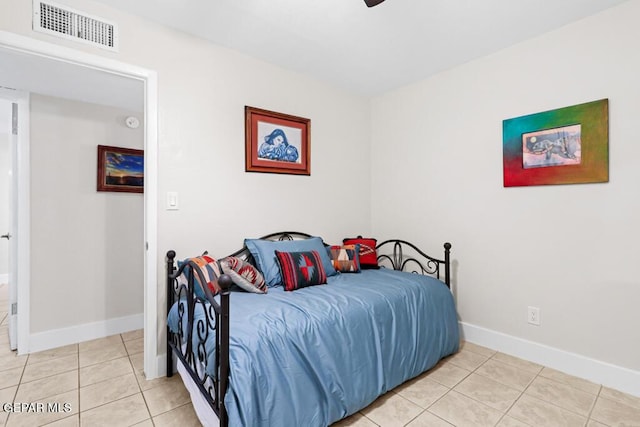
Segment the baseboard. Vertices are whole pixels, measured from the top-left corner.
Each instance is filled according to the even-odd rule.
[[[0,274],[0,284],[8,284],[8,280],[9,280],[8,274]]]
[[[161,354],[156,357],[157,365],[156,371],[159,377],[163,377],[166,376],[167,372],[166,366],[167,360],[167,355],[165,354]]]
[[[138,314],[78,325],[31,334],[29,338],[28,352],[31,353],[99,338],[144,328],[144,314]]]
[[[636,396],[640,397],[640,372],[593,359],[574,353],[569,352],[481,327],[463,322],[459,322],[462,338],[472,343],[480,345],[548,367],[578,377]]]

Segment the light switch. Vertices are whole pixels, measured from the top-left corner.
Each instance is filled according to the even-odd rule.
[[[167,205],[166,209],[169,210],[177,210],[179,209],[178,198],[178,193],[176,192],[167,192]]]

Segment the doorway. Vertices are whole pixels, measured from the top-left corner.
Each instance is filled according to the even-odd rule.
[[[155,72],[109,59],[6,32],[0,31],[0,52],[4,51],[34,60],[47,60],[50,66],[42,68],[41,84],[51,78],[47,72],[50,68],[63,65],[71,67],[73,72],[100,73],[105,79],[116,77],[129,81],[141,82],[143,86],[144,121],[144,142],[145,156],[144,163],[145,182],[144,205],[144,241],[139,243],[144,253],[144,369],[148,380],[157,377],[162,367],[162,361],[158,360],[157,327],[158,308],[157,299],[157,140],[157,77]],[[27,354],[30,350],[30,333],[28,310],[18,310],[18,351]],[[19,253],[18,275],[20,279],[18,290],[19,307],[28,306],[29,300],[29,282],[22,279],[21,271],[29,272],[28,258]],[[29,236],[27,232],[16,236],[18,243]],[[22,210],[18,215],[29,219],[29,212]],[[76,83],[86,84],[85,79],[75,79]]]
[[[17,169],[19,159],[21,154],[19,150],[19,132],[25,132],[28,122],[28,101],[24,93],[0,88],[0,152],[2,153],[0,163],[0,201],[2,199],[0,217],[0,229],[2,233],[0,241],[0,271],[4,277],[0,281],[3,285],[2,304],[2,309],[6,309],[6,315],[2,323],[7,325],[9,330],[9,347],[13,350],[17,350],[17,292],[18,246],[15,237],[18,233],[18,228],[24,229],[26,224],[19,224],[17,212],[19,204],[25,203],[26,197],[19,198],[18,185],[19,175]],[[18,114],[25,114],[25,123],[21,124],[18,120]]]

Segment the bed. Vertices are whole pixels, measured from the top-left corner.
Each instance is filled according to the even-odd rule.
[[[176,367],[190,393],[195,410],[203,425],[238,426],[327,426],[366,407],[379,396],[431,368],[442,358],[458,351],[459,339],[456,309],[450,290],[450,243],[444,243],[444,258],[431,257],[409,242],[402,240],[387,240],[375,246],[375,259],[382,268],[363,270],[358,273],[338,273],[326,278],[326,285],[306,287],[289,292],[282,286],[269,287],[265,294],[240,291],[227,273],[219,276],[216,289],[210,289],[206,272],[188,259],[178,263],[175,251],[167,252],[167,376],[172,376]],[[317,238],[305,233],[281,232],[262,237],[259,242],[310,241]],[[230,255],[256,265],[259,254],[251,253],[246,240],[243,248]]]

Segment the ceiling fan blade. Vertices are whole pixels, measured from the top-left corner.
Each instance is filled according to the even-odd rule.
[[[364,0],[366,5],[369,7],[372,7],[377,5],[383,2],[385,0]]]

